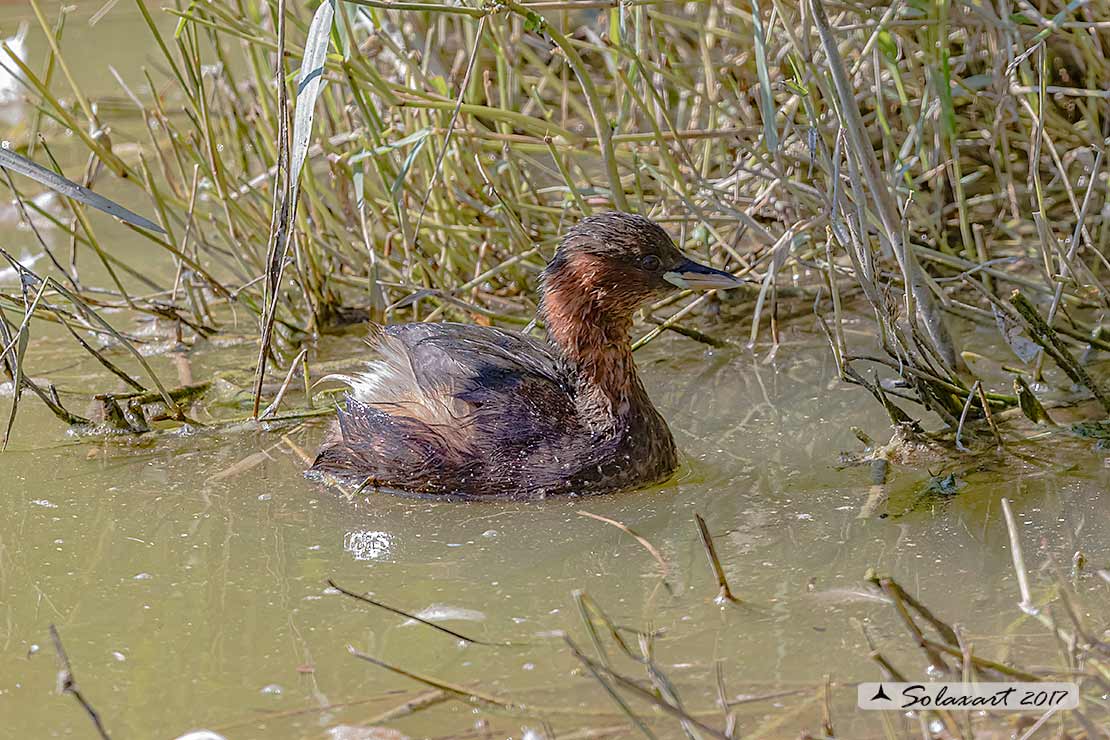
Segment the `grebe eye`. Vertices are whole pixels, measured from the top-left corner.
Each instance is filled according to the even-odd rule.
[[[647,254],[641,260],[641,264],[643,268],[649,271],[655,271],[659,269],[661,265],[659,257],[653,254]]]

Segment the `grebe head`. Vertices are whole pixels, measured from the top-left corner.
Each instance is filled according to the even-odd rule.
[[[742,281],[725,272],[695,262],[685,257],[676,247],[668,234],[656,223],[642,216],[619,212],[606,212],[588,217],[567,231],[543,276],[543,295],[545,306],[572,295],[593,309],[628,316],[642,304],[675,289],[726,289],[741,286]]]

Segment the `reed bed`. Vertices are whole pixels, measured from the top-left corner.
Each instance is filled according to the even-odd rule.
[[[773,352],[789,316],[817,316],[843,380],[866,387],[900,425],[929,413],[949,435],[997,432],[994,415],[1018,407],[1033,419],[1052,384],[1070,400],[1094,398],[1099,416],[1110,412],[1110,395],[1093,360],[1110,346],[1106,324],[1110,203],[1103,152],[1108,134],[1110,2],[898,2],[872,7],[826,0],[760,1],[557,0],[438,3],[356,0],[336,2],[135,3],[149,31],[149,66],[115,71],[119,96],[93,101],[73,80],[64,44],[73,23],[29,0],[49,50],[47,59],[11,61],[33,114],[9,148],[56,171],[51,146],[65,131],[74,132],[88,164],[64,174],[79,184],[126,194],[159,228],[124,223],[93,226],[84,204],[70,200],[62,217],[37,209],[23,180],[6,179],[24,215],[48,217],[70,240],[70,255],[49,251],[48,268],[17,268],[19,285],[0,289],[0,359],[17,392],[32,391],[70,426],[104,429],[70,411],[23,366],[29,342],[44,321],[61,325],[124,385],[98,390],[114,403],[121,387],[144,401],[120,407],[114,430],[144,431],[148,414],[171,424],[190,423],[190,403],[204,394],[169,386],[153,370],[133,321],[145,316],[185,347],[232,330],[248,315],[258,329],[252,416],[272,413],[296,377],[308,388],[319,335],[358,321],[456,320],[524,327],[535,317],[535,278],[566,225],[596,210],[637,210],[665,224],[686,251],[751,280],[751,288],[730,296],[677,295],[648,309],[637,348],[670,329],[715,346],[739,341]],[[968,326],[995,327],[1015,354],[998,359],[1019,390],[969,367]],[[109,244],[127,228],[176,274],[171,285],[113,254]],[[77,264],[108,276],[92,285]],[[126,372],[117,357],[129,354],[140,370]],[[143,411],[153,392],[160,409]]]

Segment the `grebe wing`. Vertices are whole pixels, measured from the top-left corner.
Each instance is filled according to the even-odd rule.
[[[351,386],[332,435],[322,446],[313,471],[358,476],[407,489],[434,493],[479,488],[474,476],[478,467],[493,460],[516,460],[538,445],[554,446],[579,425],[572,390],[554,355],[543,344],[522,335],[486,327],[431,323],[395,325],[373,331],[369,341],[379,355],[363,373],[335,377]],[[499,483],[488,475],[487,484],[495,489]]]
[[[443,323],[439,324],[408,324],[391,327],[386,332],[405,343],[417,383],[426,394],[435,397],[448,397],[456,406],[456,421],[472,429],[478,438],[522,445],[561,437],[578,424],[573,386],[548,346],[525,335],[489,327]]]
[[[573,390],[553,353],[543,344],[523,335],[489,327],[444,323],[414,323],[375,328],[368,340],[379,356],[364,372],[346,376],[331,376],[350,385],[349,397],[363,406],[373,407],[390,414],[417,419],[455,436],[474,424],[493,423],[492,416],[501,415],[496,424],[527,423],[539,433],[549,433],[551,424],[567,429],[576,419]]]
[[[463,379],[478,380],[480,384],[491,383],[500,388],[513,377],[536,376],[562,386],[565,379],[557,360],[546,345],[525,335],[496,328],[453,323],[413,323],[385,327],[383,334],[401,341],[414,360],[414,369],[423,386],[430,388],[442,383]]]

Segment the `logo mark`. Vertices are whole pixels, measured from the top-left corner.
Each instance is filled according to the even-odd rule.
[[[871,698],[871,701],[881,700],[892,701],[890,697],[886,693],[884,689],[883,684],[880,683],[876,692]]]

